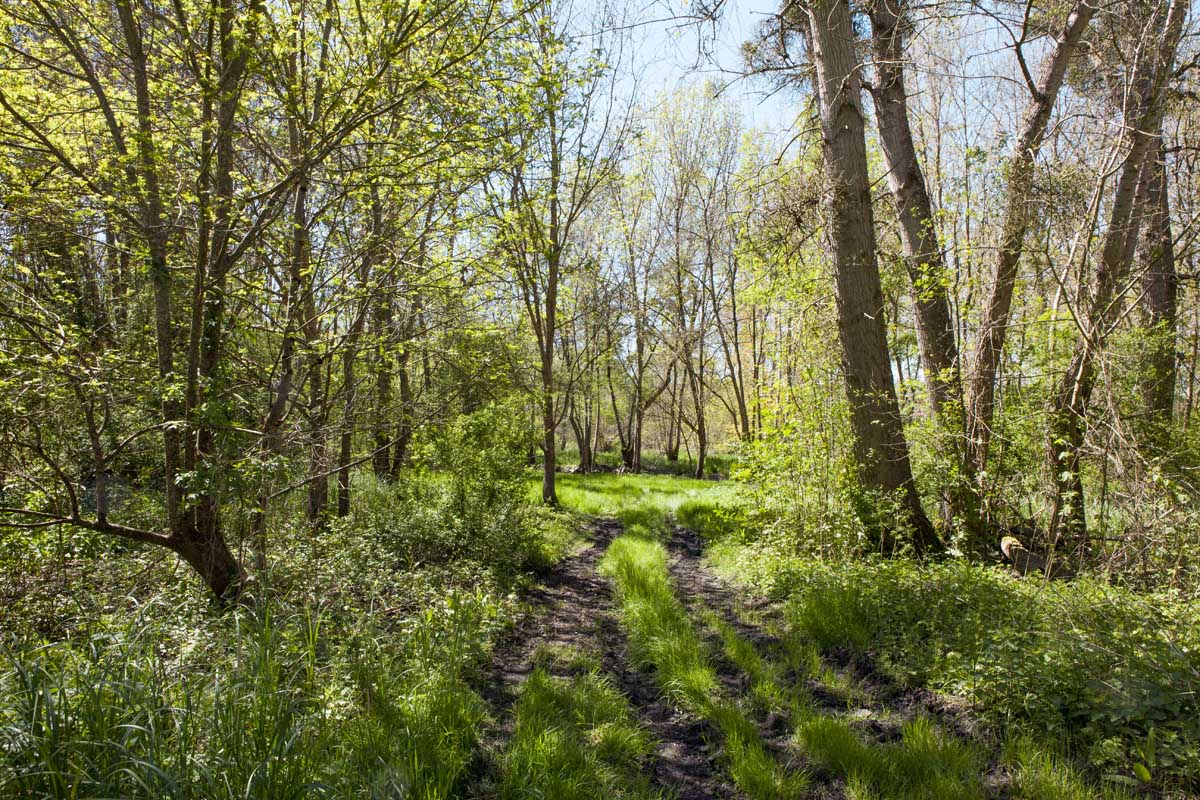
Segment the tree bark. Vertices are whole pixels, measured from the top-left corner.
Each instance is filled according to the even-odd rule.
[[[961,418],[953,410],[962,401],[957,348],[947,290],[947,269],[937,237],[931,202],[922,170],[918,161],[909,119],[903,66],[904,50],[901,26],[903,22],[901,0],[878,0],[870,9],[877,79],[873,92],[880,139],[888,171],[889,186],[897,209],[906,267],[913,289],[920,354],[927,373],[931,407],[940,420],[952,430],[961,427]]]
[[[211,391],[211,380],[218,364],[223,336],[225,278],[230,263],[226,247],[232,222],[234,117],[240,105],[240,90],[254,31],[240,40],[233,32],[235,10],[232,0],[221,0],[217,9],[217,33],[221,67],[215,129],[215,169],[211,176],[214,204],[212,212],[214,234],[208,255],[197,262],[206,289],[195,297],[189,341],[198,345],[188,351],[187,377],[195,375]],[[188,414],[184,404],[166,392],[162,400],[165,486],[168,535],[162,542],[193,567],[221,602],[235,600],[245,579],[243,569],[228,547],[221,529],[218,498],[214,487],[204,487],[189,508],[184,504],[179,464],[198,465],[214,457],[214,429],[205,420],[194,420],[195,433],[185,438],[180,435],[180,424]],[[119,0],[117,10],[133,78],[137,121],[138,167],[142,198],[143,231],[149,254],[149,270],[154,296],[156,337],[159,375],[166,387],[177,380],[173,345],[174,329],[171,311],[171,279],[168,266],[169,232],[160,191],[148,63],[141,30],[130,0]],[[256,2],[246,12],[252,20],[257,11]]]
[[[1177,380],[1177,303],[1178,287],[1162,131],[1160,127],[1146,156],[1146,167],[1150,170],[1144,208],[1143,223],[1144,229],[1139,257],[1143,268],[1142,289],[1146,325],[1151,335],[1151,347],[1141,393],[1149,418],[1152,438],[1161,443],[1172,422]]]
[[[1029,218],[1029,199],[1032,189],[1034,167],[1056,99],[1072,56],[1097,9],[1096,0],[1078,0],[1073,6],[1063,26],[1055,35],[1055,45],[1043,67],[1036,84],[1030,87],[1032,96],[1024,114],[1022,125],[1005,171],[1008,182],[992,284],[981,322],[974,358],[974,374],[971,384],[967,428],[971,474],[981,475],[986,468],[994,411],[995,383],[1005,341],[1019,262]]]
[[[913,477],[890,365],[884,319],[884,303],[877,260],[861,98],[860,66],[854,51],[854,36],[848,0],[819,0],[808,5],[807,11],[820,108],[823,152],[828,194],[828,212],[844,377],[851,413],[855,457],[863,487],[900,500],[917,553],[940,549],[940,543],[921,505]],[[883,552],[894,550],[896,529],[891,521],[867,520]]]
[[[918,161],[909,116],[904,75],[904,0],[876,0],[870,8],[877,77],[873,91],[879,135],[888,171],[888,181],[898,216],[906,269],[912,286],[919,348],[926,374],[930,406],[942,431],[950,437],[950,449],[961,472],[953,484],[944,510],[947,529],[960,520],[977,550],[985,548],[980,523],[972,462],[967,453],[960,362],[947,286],[951,283],[938,237],[925,177]]]

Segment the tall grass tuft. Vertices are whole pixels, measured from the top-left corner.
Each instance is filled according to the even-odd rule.
[[[463,682],[476,632],[461,630],[476,623],[469,614],[421,626],[422,633],[402,648],[387,634],[363,635],[341,646],[322,637],[320,616],[304,609],[285,616],[266,610],[237,612],[230,619],[219,650],[185,657],[162,648],[168,634],[144,618],[80,644],[65,641],[7,654],[0,681],[0,796],[162,798],[186,800],[285,800],[309,797],[411,797],[429,799],[454,797],[476,749],[476,731],[483,715],[483,701]]]
[[[653,750],[649,737],[639,726],[626,700],[607,678],[594,670],[568,678],[553,677],[540,667],[524,682],[517,705],[514,736],[501,759],[500,797],[509,800],[558,797],[562,800],[592,800],[650,798],[655,796],[641,770]]]

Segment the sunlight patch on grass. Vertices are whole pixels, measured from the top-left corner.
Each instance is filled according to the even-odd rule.
[[[683,504],[702,501],[711,504],[735,498],[740,490],[739,484],[727,481],[716,482],[663,475],[596,473],[592,474],[562,474],[557,476],[556,489],[562,508],[587,516],[615,517],[638,510],[654,511],[661,515],[673,513]],[[541,502],[541,479],[530,478],[527,485],[530,501]]]
[[[560,798],[564,800],[606,800],[610,798],[651,798],[659,796],[651,790],[641,768],[654,749],[647,733],[639,726],[626,699],[605,676],[594,670],[569,678],[555,677],[539,666],[524,683],[516,708],[516,723],[513,738],[501,758],[500,797],[509,800]]]
[[[854,797],[868,797],[883,800],[968,800],[985,797],[981,777],[985,760],[981,752],[943,732],[928,718],[918,717],[903,724],[899,741],[876,744],[863,741],[846,721],[825,715],[814,714],[798,723],[796,739],[803,752],[816,763],[830,772],[846,779]]]

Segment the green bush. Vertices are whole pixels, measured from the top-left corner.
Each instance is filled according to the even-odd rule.
[[[333,536],[347,540],[362,540],[389,553],[396,567],[411,569],[418,566],[470,562],[509,577],[530,564],[546,558],[538,525],[532,523],[524,482],[524,450],[528,434],[518,410],[507,404],[494,404],[463,416],[427,434],[427,440],[417,444],[414,466],[392,483],[381,482],[366,474],[359,480],[352,514],[335,522]]]

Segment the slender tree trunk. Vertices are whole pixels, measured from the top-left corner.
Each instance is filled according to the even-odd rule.
[[[1055,35],[1055,44],[1038,77],[1013,150],[1006,167],[1007,186],[993,278],[976,345],[967,424],[971,474],[980,475],[986,467],[994,409],[996,378],[1004,346],[1019,264],[1029,217],[1029,198],[1032,192],[1034,167],[1056,99],[1072,56],[1097,9],[1097,0],[1077,0],[1068,15],[1064,25]]]
[[[365,305],[352,321],[343,358],[342,390],[344,394],[338,458],[338,491],[337,514],[340,518],[348,516],[351,510],[351,466],[358,393],[355,367],[367,311]],[[364,260],[360,274],[359,283],[365,292],[370,273],[369,257]]]
[[[708,446],[708,439],[705,409],[705,399],[703,383],[703,375],[697,369],[702,369],[702,365],[698,368],[693,366],[690,361],[686,361],[690,392],[693,402],[693,411],[696,417],[694,430],[697,438],[697,455],[693,475],[697,478],[703,478]],[[703,352],[699,357],[703,359]]]
[[[554,388],[554,353],[556,330],[558,275],[558,251],[552,248],[548,262],[548,277],[545,295],[545,307],[540,341],[543,442],[543,483],[542,490],[543,502],[550,506],[558,506],[556,490],[556,434],[557,420]],[[552,213],[557,204],[551,203]]]
[[[343,358],[343,389],[347,394],[343,407],[342,429],[339,436],[338,472],[337,481],[337,517],[347,517],[351,510],[351,465],[353,450],[353,425],[354,403],[353,394],[354,370],[352,353],[347,352]]]
[[[550,506],[557,506],[558,502],[556,491],[556,440],[555,431],[556,423],[555,406],[552,391],[552,361],[543,355],[543,387],[542,410],[543,440],[543,472],[542,493],[543,503]]]
[[[678,377],[678,370],[672,367],[670,379],[670,400],[668,412],[668,424],[665,454],[669,463],[678,463],[682,437],[682,405],[680,381]]]
[[[889,186],[897,209],[907,271],[912,285],[921,358],[927,373],[931,407],[940,420],[952,431],[962,428],[961,418],[953,409],[962,403],[957,347],[947,291],[947,269],[940,247],[925,179],[917,158],[909,120],[903,68],[904,50],[902,35],[902,0],[878,0],[870,8],[877,73],[874,95],[879,134],[887,166]]]
[[[581,417],[579,405],[573,397],[569,402],[568,418],[579,454],[579,471],[585,473],[592,473],[594,466],[592,448],[592,431],[590,406],[585,403]]]
[[[371,321],[371,331],[374,352],[370,361],[374,379],[371,421],[371,468],[378,481],[387,481],[391,476],[391,375],[395,360],[392,351],[396,338],[392,329],[392,318],[395,310],[391,285],[380,285],[374,304]],[[383,234],[383,203],[376,188],[371,189],[371,224],[372,236],[376,243]]]
[[[308,179],[306,174],[298,182],[294,209],[293,230],[293,257],[298,272],[303,278],[300,302],[302,321],[300,326],[305,346],[309,388],[308,407],[309,465],[308,469],[307,516],[311,522],[319,519],[328,501],[329,482],[326,474],[328,465],[328,444],[324,425],[327,414],[324,354],[320,345],[320,319],[316,309],[315,280],[311,265],[311,249],[307,208]]]
[[[877,74],[874,96],[878,129],[888,171],[889,184],[898,215],[907,271],[912,286],[920,354],[927,376],[930,405],[942,430],[949,438],[953,459],[963,472],[954,481],[945,510],[947,528],[960,519],[977,549],[983,548],[972,460],[967,452],[960,363],[947,287],[951,281],[938,239],[930,198],[915,148],[907,105],[907,92],[904,79],[903,0],[875,0],[870,9]]]
[[[1145,164],[1156,132],[1161,130],[1163,90],[1174,63],[1175,53],[1190,4],[1188,0],[1171,0],[1170,6],[1156,15],[1163,22],[1150,30],[1161,33],[1157,46],[1147,46],[1147,53],[1137,62],[1131,82],[1132,97],[1126,105],[1124,141],[1129,142],[1109,211],[1109,217],[1094,288],[1083,300],[1082,331],[1078,337],[1071,360],[1052,399],[1046,453],[1051,482],[1049,544],[1056,547],[1063,540],[1076,551],[1087,549],[1087,531],[1082,480],[1079,466],[1086,425],[1086,414],[1095,380],[1095,361],[1121,308],[1122,286],[1128,275],[1137,238],[1138,217],[1134,209],[1140,180],[1152,177],[1153,164]]]
[[[1143,223],[1144,227],[1140,257],[1143,268],[1143,303],[1147,326],[1151,332],[1151,348],[1142,393],[1154,441],[1163,444],[1173,417],[1177,379],[1177,305],[1178,285],[1161,126],[1147,155],[1147,166],[1150,170]]]
[[[407,335],[397,360],[397,371],[399,383],[399,421],[396,427],[396,435],[388,475],[393,480],[398,479],[400,471],[408,459],[408,451],[414,431],[414,394],[412,386],[411,365],[411,358],[409,350],[409,338]]]
[[[918,553],[940,548],[940,544],[922,508],[913,477],[890,365],[884,319],[885,308],[877,260],[861,98],[861,81],[848,0],[816,0],[807,8],[820,105],[824,163],[829,195],[828,210],[839,327],[855,454],[863,487],[900,499]],[[884,553],[894,549],[894,520],[869,519]]]
[[[642,469],[642,445],[644,425],[645,409],[640,405],[634,409],[633,416],[633,427],[631,439],[631,458],[630,470],[635,473],[640,473]]]

